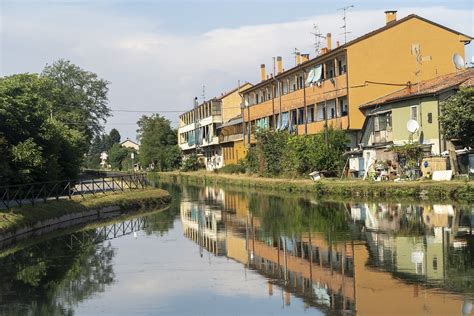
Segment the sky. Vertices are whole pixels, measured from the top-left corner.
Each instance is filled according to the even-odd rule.
[[[295,48],[314,57],[313,24],[317,24],[322,34],[331,32],[334,44],[337,40],[343,43],[341,7],[355,5],[347,11],[348,41],[384,25],[385,21],[384,10],[398,10],[398,19],[414,13],[474,37],[474,5],[472,1],[347,1],[227,0],[201,1],[99,0],[91,1],[69,0],[15,0],[0,0],[0,76],[22,73],[41,72],[45,65],[63,58],[111,82],[109,96],[113,116],[106,122],[106,131],[116,127],[124,138],[136,139],[136,122],[140,116],[158,113],[167,117],[177,127],[179,113],[190,109],[196,96],[202,101],[203,89],[205,100],[235,88],[239,82],[259,82],[260,64],[265,63],[270,73],[274,56],[282,56],[285,69],[293,67]],[[474,49],[472,43],[466,46],[466,60],[471,62]]]

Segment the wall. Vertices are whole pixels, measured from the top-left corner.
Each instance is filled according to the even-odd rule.
[[[247,154],[247,150],[242,140],[221,144],[223,157],[224,157],[224,165],[234,164],[238,163],[241,159],[245,158],[246,154]]]
[[[421,66],[419,80],[426,80],[441,75],[454,72],[456,70],[452,62],[452,56],[455,52],[464,57],[464,45],[461,41],[461,36],[418,19],[413,18],[366,39],[353,44],[347,48],[348,67],[349,103],[350,129],[362,129],[364,118],[359,106],[384,95],[403,88],[399,86],[378,85],[370,84],[365,87],[357,88],[353,86],[363,85],[366,81],[373,81],[391,83],[405,83],[409,81],[415,83],[417,79],[415,73],[417,67],[415,57],[411,54],[412,44],[417,42],[420,46],[421,56],[431,56],[431,60],[423,62]]]
[[[241,96],[239,95],[239,91],[238,89],[226,96],[221,99],[222,103],[222,118],[223,122],[226,122],[235,117],[241,114],[241,110],[240,107],[242,101],[241,100]],[[247,83],[240,87],[240,91],[242,91],[252,86],[250,83]]]
[[[427,144],[432,143],[432,152],[435,154],[439,154],[439,136],[438,113],[438,100],[434,97],[427,97],[420,99],[414,99],[398,102],[393,104],[392,112],[393,140],[395,144],[399,144],[401,145],[409,141],[410,135],[406,127],[406,122],[410,119],[411,107],[417,105],[418,121],[420,127],[418,131],[413,134],[413,141],[419,141],[421,136],[423,137],[423,143]],[[431,113],[432,117],[432,122],[428,124],[428,113]]]

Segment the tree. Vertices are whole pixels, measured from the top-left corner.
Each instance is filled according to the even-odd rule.
[[[90,143],[94,137],[103,131],[102,123],[110,116],[110,109],[108,106],[108,81],[98,78],[97,74],[92,72],[86,71],[66,60],[61,59],[45,67],[42,73],[42,77],[49,78],[54,85],[55,89],[54,94],[49,95],[49,99],[54,100],[48,107],[49,112],[57,119],[65,122],[85,135],[87,143]]]
[[[449,140],[454,139],[460,140],[465,146],[474,147],[474,88],[462,88],[455,94],[441,104],[441,114],[439,119],[444,137]]]
[[[49,111],[54,105],[54,97],[58,91],[50,79],[33,74],[21,74],[0,78],[0,131],[2,152],[3,156],[0,165],[0,178],[1,184],[21,183],[35,181],[55,180],[73,177],[77,177],[82,159],[87,148],[85,136],[79,131],[72,129],[60,121],[50,118]],[[9,157],[6,161],[4,157]]]
[[[110,149],[108,153],[108,160],[113,169],[118,170],[122,170],[123,167],[122,164],[129,154],[129,152],[128,148],[123,147],[118,144],[114,144]]]
[[[110,131],[109,136],[109,141],[111,145],[110,146],[110,147],[116,144],[120,143],[121,138],[120,134],[117,129],[114,128]]]
[[[151,116],[142,116],[137,123],[139,127],[137,131],[137,138],[140,142],[140,162],[142,166],[148,166],[153,165],[159,170],[170,170],[179,168],[181,161],[181,154],[177,147],[177,131],[171,128],[171,122],[158,114],[155,114]]]

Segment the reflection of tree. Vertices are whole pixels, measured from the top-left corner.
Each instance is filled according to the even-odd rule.
[[[85,240],[83,244],[76,243],[70,244],[70,234],[19,251],[7,257],[0,259],[0,293],[8,293],[0,297],[0,314],[13,315],[33,314],[38,315],[72,315],[74,306],[95,293],[104,291],[105,286],[112,283],[114,279],[114,275],[112,267],[112,259],[114,255],[114,251],[110,245],[100,244],[94,245],[92,241]]]
[[[446,266],[446,276],[445,283],[447,287],[453,290],[468,293],[474,296],[474,236],[470,236],[466,238],[467,244],[465,248],[458,248],[450,247],[448,250]]]
[[[262,228],[269,234],[275,237],[283,234],[288,235],[300,235],[309,232],[318,232],[323,233],[327,236],[332,236],[332,240],[340,238],[344,239],[348,237],[349,227],[347,215],[344,204],[335,202],[320,202],[314,203],[302,198],[266,196],[252,194],[250,197],[250,209],[253,214],[261,218],[262,224]]]

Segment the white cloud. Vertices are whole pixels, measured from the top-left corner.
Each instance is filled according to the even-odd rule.
[[[246,25],[236,28],[220,28],[192,36],[165,32],[160,29],[160,22],[131,16],[127,17],[119,16],[97,7],[59,6],[38,9],[23,6],[21,10],[5,9],[2,18],[2,74],[40,71],[45,64],[59,58],[66,58],[112,82],[110,93],[112,109],[159,110],[177,110],[189,108],[194,97],[201,94],[202,84],[206,85],[206,97],[212,97],[236,86],[237,80],[254,82],[258,80],[259,65],[266,62],[268,73],[272,71],[272,56],[282,55],[286,69],[294,65],[292,53],[295,47],[304,52],[313,52],[312,24],[317,23],[323,33],[332,32],[334,41],[343,41],[340,28],[342,21],[339,13],[313,16],[283,23],[255,25]],[[442,7],[422,8],[403,8],[398,11],[399,18],[411,13],[416,13],[452,28],[472,35],[472,11],[450,9]],[[384,13],[378,10],[354,11],[349,14],[348,23],[351,38],[359,36],[384,24]],[[115,112],[107,128],[118,127],[124,137],[134,138],[138,114]],[[177,121],[177,114],[169,116],[173,121]]]

